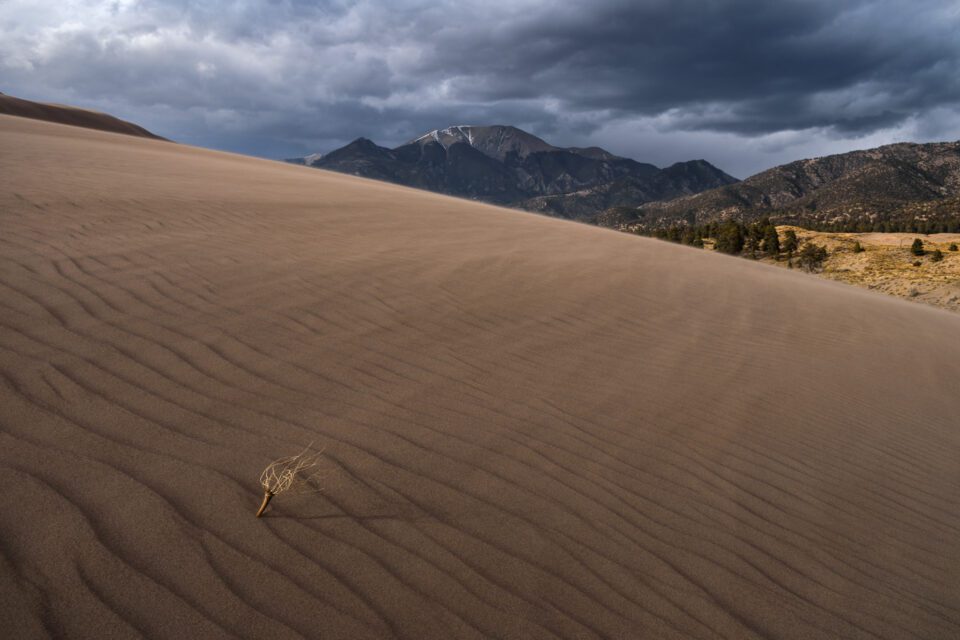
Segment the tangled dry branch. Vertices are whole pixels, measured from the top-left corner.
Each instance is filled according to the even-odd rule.
[[[256,517],[261,517],[270,501],[277,494],[294,490],[299,490],[307,487],[323,473],[319,466],[323,450],[312,451],[312,443],[301,452],[293,456],[278,459],[272,462],[265,468],[260,477],[260,482],[264,492],[264,496]]]

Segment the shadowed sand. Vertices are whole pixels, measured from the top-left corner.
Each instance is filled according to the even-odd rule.
[[[17,637],[312,638],[958,638],[960,630],[960,316],[772,267],[637,237],[316,170],[0,115],[0,564],[0,627]],[[325,494],[273,500],[264,519],[253,518],[261,497],[256,478],[269,459],[294,453],[313,440],[328,448]]]
[[[137,125],[104,113],[70,106],[30,101],[0,93],[0,115],[6,115],[22,117],[123,134],[162,140],[164,139]]]

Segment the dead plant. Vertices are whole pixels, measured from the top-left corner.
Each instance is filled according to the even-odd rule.
[[[307,488],[322,475],[323,470],[319,468],[320,460],[323,450],[313,451],[311,443],[301,452],[293,456],[278,459],[273,461],[265,468],[260,477],[260,483],[264,491],[262,502],[256,516],[261,517],[273,497],[278,494],[288,492],[298,493]]]

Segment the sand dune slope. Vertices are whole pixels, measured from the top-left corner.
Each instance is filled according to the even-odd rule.
[[[17,637],[304,638],[958,638],[960,630],[960,316],[795,273],[636,237],[304,168],[21,119],[0,116],[0,528],[0,627]],[[326,493],[276,501],[259,521],[257,476],[265,463],[316,439],[328,447]]]
[[[138,125],[120,119],[105,113],[62,105],[31,101],[0,93],[0,114],[16,116],[93,129],[161,140],[165,140]]]

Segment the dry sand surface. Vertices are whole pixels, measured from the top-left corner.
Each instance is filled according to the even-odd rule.
[[[956,639],[960,634],[960,315],[772,267],[628,235],[306,168],[0,115],[0,625],[7,637],[156,638],[875,638]],[[266,463],[314,440],[328,448],[326,492],[297,498],[276,497],[263,519],[253,518],[260,499],[257,477]]]
[[[104,113],[70,106],[31,101],[0,93],[0,115],[9,115],[35,119],[124,134],[157,139],[164,139],[139,126]]]

